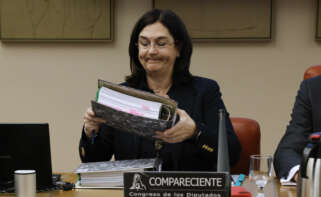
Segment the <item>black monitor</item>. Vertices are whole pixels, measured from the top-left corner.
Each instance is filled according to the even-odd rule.
[[[46,190],[53,187],[52,177],[51,154],[50,149],[49,126],[47,123],[34,123],[30,124],[22,123],[17,124],[7,123],[0,123],[0,187],[5,188],[14,187],[14,171],[19,169],[24,170],[32,169],[36,171],[36,178],[37,190]]]

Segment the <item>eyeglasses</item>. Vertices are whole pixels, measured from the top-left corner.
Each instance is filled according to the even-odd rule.
[[[138,45],[139,49],[146,50],[152,49],[151,48],[152,46],[159,50],[165,49],[168,48],[174,44],[174,43],[167,40],[158,40],[154,42],[148,41],[150,40],[139,39],[138,41]]]

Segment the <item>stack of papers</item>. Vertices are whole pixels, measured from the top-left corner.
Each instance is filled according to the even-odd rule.
[[[76,187],[79,186],[78,188],[106,188],[123,187],[123,172],[141,172],[145,170],[154,168],[155,160],[157,159],[137,159],[135,160],[120,160],[116,161],[96,162],[83,163],[76,169],[72,172],[78,174],[78,182],[76,183]]]
[[[108,106],[116,110],[122,111],[125,112],[135,115],[154,119],[158,119],[162,105],[161,103],[147,100],[127,95],[110,89],[105,87],[101,87],[98,92],[97,102],[104,105]]]

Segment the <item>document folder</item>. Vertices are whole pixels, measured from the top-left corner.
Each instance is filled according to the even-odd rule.
[[[126,112],[122,110],[105,105],[96,101],[91,101],[92,108],[96,116],[105,119],[107,125],[120,130],[136,134],[142,136],[146,137],[151,138],[155,135],[155,131],[163,131],[171,127],[175,123],[176,115],[177,104],[174,100],[153,94],[152,93],[116,84],[111,83],[103,80],[98,80],[98,88],[104,87],[118,92],[129,96],[150,101],[157,102],[161,103],[161,107],[158,119],[149,118],[138,115],[131,113]]]

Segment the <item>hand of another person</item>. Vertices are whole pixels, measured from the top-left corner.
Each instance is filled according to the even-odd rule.
[[[107,122],[104,119],[96,117],[94,113],[91,108],[88,108],[84,115],[84,130],[88,138],[89,136],[89,139],[92,135],[92,133],[93,131],[97,133],[99,130],[100,124]]]
[[[156,132],[156,136],[154,137],[161,139],[166,142],[171,143],[176,143],[181,142],[191,137],[195,134],[196,129],[196,125],[194,121],[184,110],[178,109],[177,110],[177,114],[179,115],[180,119],[175,126],[162,132],[158,131]]]

